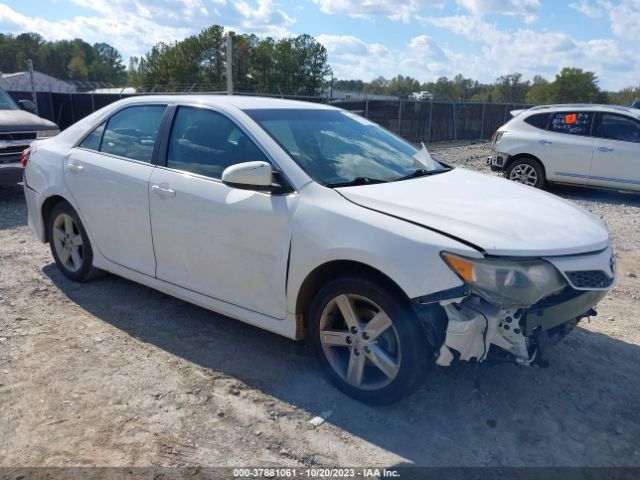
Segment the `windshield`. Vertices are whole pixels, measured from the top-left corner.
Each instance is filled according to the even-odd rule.
[[[373,123],[352,113],[336,110],[302,109],[253,109],[244,111],[285,149],[290,156],[315,180],[327,186],[336,186],[361,183],[375,183],[391,181],[447,170],[443,165],[432,159],[426,149],[419,150],[412,145]]]
[[[0,90],[0,110],[16,110],[17,108],[16,104],[15,104],[11,98],[4,90]]]

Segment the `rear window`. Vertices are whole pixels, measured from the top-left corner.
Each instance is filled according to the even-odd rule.
[[[548,121],[549,115],[548,113],[542,113],[538,114],[534,114],[524,119],[525,122],[537,128],[545,129]]]
[[[593,116],[593,112],[560,112],[551,114],[551,118],[549,126],[549,130],[555,132],[576,135],[582,135],[586,136],[590,134],[591,124]]]

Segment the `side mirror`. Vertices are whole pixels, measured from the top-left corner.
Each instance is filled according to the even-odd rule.
[[[19,108],[33,114],[37,114],[37,110],[36,106],[32,101],[28,100],[19,100],[18,102]]]
[[[253,161],[238,164],[227,167],[223,172],[221,178],[222,182],[232,187],[246,189],[267,190],[271,187],[273,180],[272,166],[269,163],[261,161]]]

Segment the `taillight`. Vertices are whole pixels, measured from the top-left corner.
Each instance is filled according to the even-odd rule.
[[[26,148],[28,149],[23,150],[20,156],[19,163],[24,169],[27,165],[31,152],[31,148]]]

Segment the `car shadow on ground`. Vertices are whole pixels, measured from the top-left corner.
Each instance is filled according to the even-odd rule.
[[[427,385],[410,397],[389,407],[369,407],[346,397],[326,382],[316,365],[314,357],[307,346],[213,313],[113,275],[82,285],[68,281],[52,263],[42,270],[72,301],[101,320],[133,337],[209,370],[235,378],[258,390],[314,415],[330,410],[329,423],[418,465],[461,466],[462,459],[469,465],[579,465],[639,465],[640,461],[637,440],[640,436],[640,418],[636,413],[640,399],[640,384],[637,380],[640,347],[580,327],[548,353],[549,369],[519,367],[509,364],[481,365],[478,370],[480,389],[474,389],[474,365],[466,363],[432,370]]]
[[[594,188],[560,185],[551,185],[546,188],[548,192],[566,199],[576,201],[590,201],[612,205],[624,205],[640,207],[640,192],[622,191]]]
[[[26,203],[22,186],[0,186],[0,230],[10,229],[19,226],[27,225],[27,210]]]

